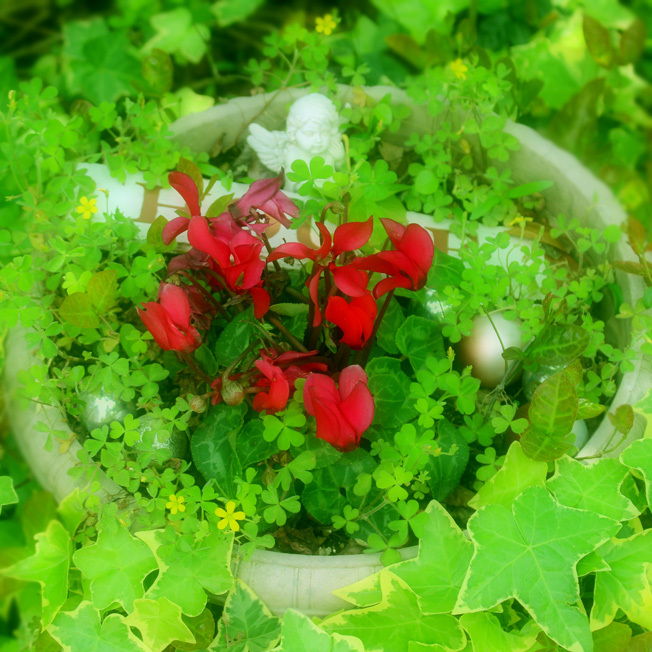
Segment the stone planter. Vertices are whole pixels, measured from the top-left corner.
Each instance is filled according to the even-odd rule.
[[[246,562],[234,554],[234,572],[246,582],[276,614],[292,607],[310,615],[323,616],[346,606],[345,602],[332,595],[331,591],[350,584],[381,568],[378,555],[356,555],[333,557],[315,557],[258,551]],[[599,228],[623,223],[626,216],[610,191],[573,157],[526,127],[508,121],[506,130],[520,140],[521,148],[508,161],[517,184],[544,179],[552,181],[554,185],[544,192],[550,222],[561,212],[570,217],[589,214],[592,225]],[[289,104],[305,92],[296,90],[231,100],[201,113],[184,117],[173,125],[175,136],[196,150],[217,152],[244,140],[248,124],[254,120],[269,128],[282,128]],[[41,484],[60,501],[77,486],[66,471],[76,463],[79,445],[75,440],[64,453],[44,450],[45,435],[35,427],[41,419],[56,424],[57,429],[66,431],[67,427],[58,409],[32,404],[30,411],[12,407],[9,411],[11,425],[23,453]],[[175,207],[181,207],[181,200],[174,190],[145,190],[141,177],[133,176],[124,187],[109,176],[105,167],[96,165],[86,167],[99,186],[108,190],[109,210],[117,208],[140,224],[144,232],[159,213],[168,218],[175,216]],[[610,407],[611,412],[621,404],[636,404],[652,386],[652,369],[640,356],[635,362],[635,370],[623,377]],[[21,330],[14,330],[8,338],[5,390],[10,400],[18,391],[17,373],[31,365]],[[414,131],[425,133],[436,125],[423,106],[417,106],[399,132],[390,137],[401,144]],[[592,457],[608,447],[614,428],[606,417],[580,452],[579,457]],[[625,302],[633,303],[643,294],[644,287],[641,278],[619,273],[618,278]],[[607,324],[612,344],[624,349],[629,340],[630,324],[625,320],[615,320],[612,315]],[[435,225],[428,217],[408,213],[408,220],[417,221],[433,230],[437,243],[455,244],[443,225]],[[643,436],[647,425],[645,417],[637,413],[633,427],[625,441],[609,454],[615,455],[630,442]],[[377,99],[391,92],[395,103],[412,103],[403,92],[388,87],[365,88],[368,94]],[[120,488],[105,477],[100,477],[100,496],[107,499],[124,494]],[[609,255],[618,260],[633,259],[628,245],[621,241],[612,247]],[[216,185],[205,205],[227,191]],[[341,98],[346,101],[351,88],[340,87]],[[403,551],[405,559],[417,553],[414,547]],[[235,184],[230,192],[244,192],[245,187]]]

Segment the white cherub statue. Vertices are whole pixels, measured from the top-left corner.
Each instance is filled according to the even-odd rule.
[[[286,125],[286,131],[269,131],[256,123],[250,124],[250,134],[247,138],[247,142],[256,152],[261,162],[273,172],[278,173],[283,168],[286,172],[291,171],[292,162],[300,159],[309,164],[311,159],[320,155],[326,163],[336,169],[343,164],[345,155],[339,128],[339,116],[333,102],[323,94],[311,93],[295,101],[290,108]],[[284,190],[295,191],[299,184],[286,180]]]

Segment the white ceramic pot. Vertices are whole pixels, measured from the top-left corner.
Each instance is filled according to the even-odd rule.
[[[333,557],[314,557],[257,550],[247,562],[234,557],[234,571],[278,614],[291,607],[310,615],[322,616],[347,606],[330,592],[359,580],[380,568],[379,555],[356,555]],[[555,184],[544,192],[550,222],[561,212],[569,216],[590,214],[591,224],[598,228],[625,222],[625,214],[607,187],[570,155],[526,127],[508,121],[506,131],[518,138],[522,147],[512,155],[508,163],[518,184],[545,179]],[[29,369],[30,361],[22,333],[14,330],[8,339],[5,390],[13,407],[9,410],[10,422],[21,449],[41,484],[60,501],[77,485],[66,473],[75,463],[79,445],[75,440],[65,452],[44,450],[46,435],[36,428],[38,421],[47,420],[63,431],[68,429],[58,410],[33,404],[31,411],[17,409],[12,399],[18,391],[17,372]],[[231,100],[198,114],[186,116],[172,126],[175,136],[195,150],[212,151],[229,148],[245,138],[247,125],[254,120],[267,128],[282,129],[289,104],[306,91],[294,90]],[[146,191],[137,175],[130,178],[126,187],[112,179],[103,166],[86,166],[99,186],[108,190],[109,210],[119,207],[127,215],[142,224],[143,230],[161,213],[168,218],[175,216],[175,207],[182,207],[182,201],[173,189]],[[634,371],[625,375],[611,404],[611,411],[623,404],[636,404],[652,386],[652,373],[649,362],[638,356]],[[437,125],[424,106],[417,106],[401,129],[390,137],[401,144],[414,131],[425,133]],[[581,458],[596,455],[605,449],[613,434],[613,427],[606,417],[580,453]],[[624,301],[632,303],[643,294],[643,284],[640,278],[618,273]],[[438,246],[454,248],[454,243],[441,225],[434,226],[427,217],[408,213],[407,219],[430,226]],[[608,324],[613,345],[624,347],[629,340],[629,323],[612,318]],[[412,104],[404,92],[389,87],[372,87],[364,90],[376,100],[391,92],[395,103]],[[633,440],[642,436],[647,425],[644,416],[637,414],[630,434],[612,456]],[[101,485],[101,495],[109,499],[123,495],[122,490],[109,480],[98,475]],[[613,246],[609,255],[618,260],[632,260],[628,246],[622,242]],[[345,101],[352,91],[349,87],[340,87],[341,98]],[[216,187],[207,202],[225,193],[224,189]],[[407,557],[417,554],[414,547],[402,552]],[[241,194],[246,188],[235,186],[232,190]]]

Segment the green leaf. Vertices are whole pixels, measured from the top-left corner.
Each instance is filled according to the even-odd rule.
[[[387,367],[377,363],[367,368],[368,382],[368,387],[374,399],[375,409],[373,423],[384,428],[389,428],[400,425],[401,422],[407,420],[408,415],[405,414],[406,401],[410,388],[410,381],[407,375],[398,367],[394,373],[387,373]],[[412,410],[409,406],[409,416],[412,416]]]
[[[478,510],[485,505],[496,504],[509,508],[515,498],[526,489],[532,486],[543,486],[545,482],[548,468],[548,463],[531,460],[525,455],[519,442],[513,442],[508,450],[504,463],[500,470],[487,481],[473,498],[467,504],[474,509]]]
[[[147,244],[159,247],[163,247],[162,234],[164,228],[168,221],[160,214],[151,224],[147,231],[146,240]]]
[[[439,326],[435,321],[414,315],[410,315],[401,325],[396,333],[396,344],[400,352],[408,357],[415,372],[423,367],[428,356],[434,355],[438,360],[445,356],[443,340]]]
[[[90,581],[90,588],[93,605],[101,611],[118,602],[128,612],[132,611],[134,599],[142,598],[144,594],[143,581],[148,574],[157,568],[156,560],[147,545],[129,534],[128,530],[116,521],[108,518],[101,522],[97,543],[79,549],[73,556],[73,562]]]
[[[100,615],[90,602],[84,601],[73,611],[59,613],[48,630],[51,635],[63,648],[65,652],[81,651],[86,652],[151,652],[144,644],[131,633],[123,617],[117,614],[108,615],[101,623]]]
[[[538,363],[552,367],[558,367],[565,366],[583,354],[590,342],[590,334],[586,329],[574,324],[567,324],[547,328],[542,333],[528,348],[526,352],[528,358]]]
[[[647,629],[652,629],[652,585],[649,570],[652,560],[652,530],[648,529],[627,539],[613,539],[600,548],[599,552],[610,569],[596,573],[594,596],[594,602],[591,612],[591,623],[594,628],[608,625],[616,616],[618,609],[622,610],[632,622],[636,623]]]
[[[313,470],[313,481],[304,488],[301,498],[305,508],[315,519],[324,524],[331,525],[331,515],[341,513],[347,501],[340,491],[341,487],[345,489],[353,487],[360,474],[372,472],[376,465],[369,453],[361,449],[345,454],[335,464]]]
[[[2,511],[2,506],[7,505],[18,503],[18,497],[13,486],[13,479],[9,476],[0,476],[0,514]]]
[[[131,43],[124,33],[110,32],[84,42],[82,56],[71,61],[70,68],[73,73],[73,84],[76,89],[83,90],[83,96],[98,106],[104,102],[113,102],[121,96],[133,93],[132,81],[136,80],[140,70],[139,62],[130,53],[132,49]]]
[[[214,480],[225,496],[235,496],[236,492],[234,478],[242,473],[242,466],[234,449],[231,441],[242,425],[248,406],[244,403],[234,407],[221,403],[210,408],[202,422],[196,429],[191,440],[191,449],[193,461],[206,480]]]
[[[243,469],[266,459],[278,451],[278,448],[274,442],[269,442],[262,436],[265,429],[264,423],[262,419],[252,419],[247,421],[242,429],[238,434],[236,440],[236,452]]]
[[[270,306],[270,311],[274,312],[280,315],[294,317],[300,315],[308,314],[308,305],[304,303],[278,303]]]
[[[473,644],[473,652],[525,652],[531,649],[535,642],[539,631],[536,627],[524,627],[522,631],[506,632],[496,616],[491,613],[482,612],[463,614],[460,619],[460,623],[467,632]]]
[[[491,609],[507,599],[514,598],[520,602],[549,637],[572,652],[591,652],[592,644],[588,620],[576,605],[580,599],[576,568],[579,559],[610,539],[618,530],[620,525],[600,515],[562,506],[542,487],[530,487],[514,500],[511,511],[500,505],[488,505],[471,517],[468,526],[475,551],[454,612],[465,613]]]
[[[397,300],[392,300],[384,316],[377,333],[377,343],[386,352],[392,354],[396,354],[400,351],[396,345],[396,334],[398,329],[404,321],[404,315],[400,305]]]
[[[142,48],[143,52],[149,52],[158,47],[165,52],[176,55],[193,63],[199,63],[205,54],[210,33],[209,29],[205,25],[195,22],[191,13],[185,6],[170,11],[156,14],[149,19],[156,33]]]
[[[429,473],[428,484],[435,500],[444,500],[456,487],[467,465],[469,457],[469,447],[464,437],[454,425],[445,420],[438,422],[438,436],[435,442],[442,450],[442,454],[429,457],[425,469]]]
[[[615,622],[604,628],[593,631],[594,646],[594,652],[627,652],[631,649],[627,646],[632,638],[632,630],[627,624]]]
[[[511,199],[514,199],[529,195],[536,193],[539,193],[553,186],[553,182],[544,180],[540,181],[536,181],[520,185],[510,189],[506,196]]]
[[[64,299],[59,308],[59,314],[61,318],[73,325],[82,328],[95,328],[100,325],[100,321],[94,309],[91,297],[85,293],[74,293]]]
[[[583,20],[583,31],[588,51],[596,63],[601,66],[608,68],[612,65],[614,53],[609,32],[601,23],[585,13]]]
[[[45,532],[36,535],[36,550],[35,554],[3,570],[1,574],[25,581],[35,581],[41,585],[42,593],[42,622],[44,627],[49,625],[67,598],[68,592],[68,574],[72,549],[70,537],[64,527],[57,521],[53,520],[49,524]]]
[[[640,18],[636,18],[627,29],[621,33],[619,48],[619,64],[626,64],[633,63],[638,60],[644,51],[647,32],[645,24]]]
[[[145,541],[156,557],[160,571],[156,580],[147,592],[145,597],[153,599],[165,597],[181,607],[183,613],[189,616],[198,616],[203,610],[206,604],[206,590],[215,595],[219,595],[229,590],[233,583],[230,564],[233,539],[233,534],[215,531],[201,539],[194,540],[187,535],[172,543],[163,544],[155,538],[156,531],[136,533],[138,537]]]
[[[264,0],[219,0],[211,6],[211,11],[215,14],[219,27],[225,27],[244,20],[258,9],[263,4]]]
[[[417,558],[399,563],[391,567],[391,572],[402,579],[419,597],[422,610],[426,613],[450,613],[454,607],[473,553],[473,546],[441,504],[433,500],[425,510],[429,520],[424,526],[423,534],[419,542],[419,552]]]
[[[630,468],[640,471],[643,476],[645,484],[647,503],[652,511],[652,439],[647,438],[633,442],[620,456],[621,462]]]
[[[233,199],[234,193],[224,195],[218,198],[211,204],[209,208],[206,212],[206,217],[217,217],[226,211],[228,206]]]
[[[616,459],[602,459],[588,466],[570,457],[565,457],[557,461],[555,475],[547,481],[547,486],[553,493],[559,502],[564,505],[593,512],[618,521],[634,519],[640,512],[619,490],[628,475],[628,470]]]
[[[292,609],[288,609],[285,614],[282,625],[282,637],[278,652],[366,652],[360,640],[349,636],[342,636],[338,633],[330,635],[312,622],[308,617]]]
[[[107,312],[111,308],[115,301],[117,285],[117,272],[114,270],[104,270],[93,275],[89,280],[87,287],[87,293],[97,313],[102,314]]]
[[[210,649],[218,650],[227,649],[231,652],[265,652],[272,649],[279,640],[281,633],[281,623],[245,583],[237,579],[226,600],[223,613],[218,625],[218,634]]]
[[[215,348],[215,358],[219,365],[227,367],[237,359],[240,355],[249,345],[251,338],[255,332],[255,325],[256,321],[253,315],[253,306],[246,310],[235,317],[222,331],[217,341]]]
[[[437,644],[452,650],[460,650],[464,644],[464,635],[456,619],[448,614],[424,614],[420,606],[418,597],[401,578],[387,570],[379,575],[382,595],[381,602],[371,607],[343,612],[325,619],[321,624],[325,630],[357,637],[362,641],[365,650],[373,650],[391,652],[408,652],[410,643],[421,643],[427,645]]]
[[[565,373],[557,372],[541,383],[534,393],[528,412],[530,427],[526,430],[521,439],[522,448],[526,455],[532,459],[539,461],[552,461],[561,457],[570,445],[566,438],[572,429],[578,410],[578,400],[575,388]]]
[[[137,628],[140,632],[147,647],[153,652],[161,652],[174,641],[179,641],[189,643],[195,643],[195,638],[190,630],[184,623],[181,616],[181,608],[166,598],[162,597],[157,600],[143,599],[135,599],[133,605],[133,612],[128,615],[125,621],[129,626]]]

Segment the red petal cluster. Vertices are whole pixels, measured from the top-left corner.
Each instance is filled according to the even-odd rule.
[[[138,313],[145,326],[149,330],[160,347],[165,350],[174,350],[186,353],[192,352],[201,345],[201,339],[197,330],[190,324],[191,312],[190,302],[184,290],[172,284],[162,283],[159,292],[159,299],[160,303],[150,302],[143,304]]]
[[[429,233],[422,227],[416,224],[402,225],[392,219],[381,218],[382,224],[396,250],[386,251],[355,260],[352,264],[355,268],[386,274],[388,278],[382,280],[375,286],[373,294],[377,298],[398,287],[414,290],[419,290],[425,285],[434,255],[434,243]]]
[[[256,225],[254,221],[258,219],[257,210],[275,219],[287,228],[291,228],[291,222],[287,219],[286,214],[292,217],[298,217],[300,212],[298,206],[279,190],[284,177],[281,175],[277,177],[258,180],[251,185],[249,189],[241,199],[236,202],[235,206],[231,211],[235,218],[242,216],[249,227],[259,233],[265,230],[267,225]]]
[[[375,409],[373,398],[367,386],[367,375],[359,365],[352,365],[342,370],[339,379],[339,388],[331,377],[316,372],[309,375],[304,386],[303,395],[306,411],[316,418],[316,435],[339,450],[346,452],[356,449],[359,445],[361,436],[372,423]]]
[[[369,294],[361,297],[354,297],[349,304],[343,297],[335,296],[330,298],[325,313],[326,319],[340,328],[343,334],[341,342],[357,350],[362,349],[373,332],[374,321],[377,315],[377,306],[373,297]]]
[[[368,277],[366,273],[362,272],[351,265],[338,265],[336,260],[341,253],[356,250],[365,245],[371,236],[373,228],[373,218],[371,217],[365,222],[354,222],[344,224],[336,228],[333,237],[323,223],[316,224],[321,233],[322,241],[321,245],[317,250],[298,243],[289,243],[278,246],[268,257],[268,262],[272,262],[281,258],[290,257],[301,260],[308,259],[314,262],[312,273],[306,283],[309,289],[311,299],[315,307],[313,326],[317,326],[321,323],[322,317],[319,306],[318,293],[319,280],[324,270],[329,269],[333,276],[333,280],[338,289],[348,296],[355,297],[361,297],[368,293],[367,287]]]

